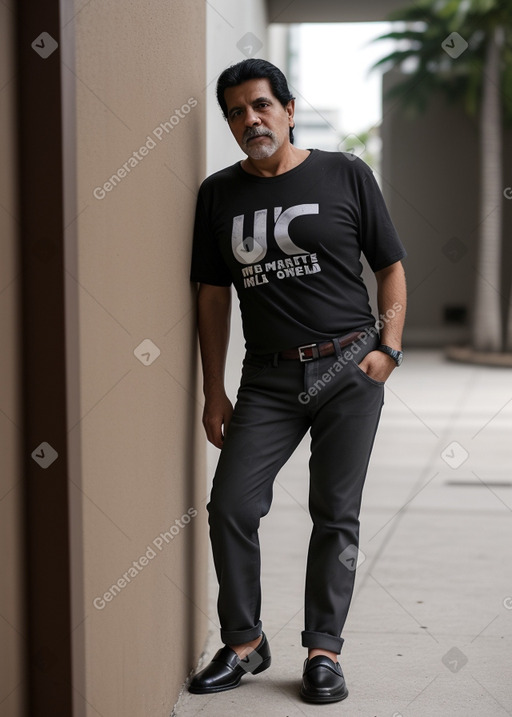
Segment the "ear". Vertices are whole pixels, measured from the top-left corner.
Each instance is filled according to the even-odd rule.
[[[296,100],[292,99],[287,104],[285,109],[288,115],[289,122],[289,126],[294,127],[294,119],[295,101]]]

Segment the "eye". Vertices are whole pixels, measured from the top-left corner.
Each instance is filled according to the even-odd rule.
[[[239,116],[240,112],[240,110],[233,110],[230,114],[230,118],[233,119],[238,116]]]

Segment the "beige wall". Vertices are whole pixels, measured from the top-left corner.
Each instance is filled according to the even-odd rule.
[[[2,159],[0,163],[0,334],[3,338],[0,362],[0,546],[1,566],[0,599],[0,717],[20,717],[23,712],[24,690],[20,682],[23,678],[22,663],[22,637],[25,633],[21,608],[22,592],[22,559],[20,535],[21,523],[21,458],[20,454],[21,426],[20,396],[19,296],[19,258],[17,254],[16,159],[15,109],[16,75],[14,60],[14,12],[0,3],[0,155]]]
[[[69,356],[72,532],[75,715],[168,716],[187,673],[195,666],[206,636],[205,600],[206,528],[203,434],[199,422],[201,395],[198,389],[193,297],[189,279],[190,242],[197,186],[205,173],[205,2],[185,0],[147,4],[114,0],[108,3],[75,4],[76,79],[76,219],[68,217],[67,289]],[[92,196],[147,140],[148,134],[156,144],[102,200]],[[148,366],[133,354],[143,340],[151,341],[149,362],[158,348],[160,355]],[[92,604],[122,578],[111,602]],[[172,128],[158,140],[153,131],[174,115]],[[173,525],[173,531],[159,547],[153,542]],[[132,565],[148,551],[147,564]],[[187,522],[181,519],[190,510],[198,514]],[[68,192],[68,214],[75,198]],[[130,582],[121,577],[132,567]]]

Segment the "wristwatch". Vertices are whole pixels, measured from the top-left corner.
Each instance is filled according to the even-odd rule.
[[[393,358],[397,366],[400,366],[403,360],[403,351],[394,349],[386,345],[380,344],[377,349],[387,354]]]

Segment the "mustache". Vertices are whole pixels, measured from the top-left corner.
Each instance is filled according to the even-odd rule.
[[[244,141],[245,143],[250,139],[254,137],[261,136],[267,136],[272,137],[273,133],[269,130],[264,129],[260,129],[254,128],[256,129],[251,129],[246,132],[244,136]]]

